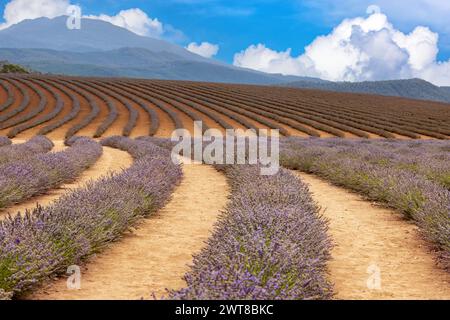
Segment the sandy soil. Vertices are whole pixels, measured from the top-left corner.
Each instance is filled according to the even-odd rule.
[[[128,153],[115,149],[104,147],[103,154],[97,162],[93,166],[82,173],[77,180],[72,183],[66,184],[57,189],[53,189],[46,194],[41,196],[35,197],[29,200],[14,206],[8,208],[0,212],[0,220],[5,218],[9,214],[14,215],[18,213],[19,211],[23,213],[26,210],[32,210],[38,204],[45,206],[56,200],[65,193],[83,186],[90,180],[96,180],[110,172],[118,172],[123,168],[129,167],[132,163],[132,158]],[[55,146],[52,152],[57,152],[64,149],[64,145],[62,141],[55,141]]]
[[[336,299],[362,299],[366,300],[379,299],[450,299],[450,275],[437,267],[433,255],[429,250],[427,244],[420,236],[417,227],[410,222],[405,220],[402,215],[391,210],[375,206],[357,195],[310,175],[298,173],[302,180],[309,184],[314,198],[324,210],[324,215],[330,222],[330,228],[329,232],[335,243],[335,247],[332,252],[332,259],[329,264],[330,279],[335,285]],[[378,287],[377,279],[381,280],[381,287]]]
[[[199,252],[210,235],[219,213],[226,204],[228,196],[228,187],[225,177],[211,167],[202,165],[184,165],[184,178],[181,184],[176,189],[172,199],[167,206],[151,217],[143,220],[137,228],[118,242],[113,244],[105,252],[94,257],[82,272],[81,290],[68,290],[64,278],[51,283],[28,298],[33,299],[55,299],[59,300],[86,299],[152,299],[153,292],[158,297],[165,295],[167,289],[178,289],[186,285],[182,277],[188,270],[188,266],[192,261],[192,255]]]

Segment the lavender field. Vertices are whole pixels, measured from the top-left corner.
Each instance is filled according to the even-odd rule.
[[[450,266],[450,143],[440,141],[400,141],[390,140],[384,141],[358,140],[354,141],[334,139],[314,140],[307,140],[291,138],[285,141],[281,155],[282,165],[293,170],[299,170],[317,175],[331,182],[362,194],[368,199],[377,201],[395,209],[404,214],[408,219],[412,219],[420,228],[424,235],[440,249],[440,254],[446,267]]]
[[[261,176],[259,165],[214,165],[215,174],[226,177],[228,202],[216,216],[203,216],[199,219],[211,219],[212,229],[200,230],[206,242],[198,241],[200,250],[192,250],[180,243],[175,247],[164,248],[164,242],[154,251],[129,256],[125,248],[121,257],[113,248],[126,247],[134,228],[149,230],[132,241],[154,241],[160,237],[186,237],[193,228],[180,219],[166,229],[158,228],[164,223],[166,207],[174,207],[175,213],[194,215],[196,209],[218,200],[205,193],[194,199],[193,206],[183,207],[177,205],[187,179],[208,179],[206,170],[199,176],[192,176],[182,157],[175,163],[171,151],[174,145],[169,139],[150,137],[130,138],[116,135],[98,141],[85,137],[71,137],[63,150],[54,150],[54,144],[46,137],[38,136],[26,142],[12,143],[7,137],[0,140],[0,211],[8,209],[10,214],[0,219],[0,299],[93,298],[104,293],[82,287],[74,293],[65,288],[66,271],[73,266],[81,266],[89,279],[95,283],[102,259],[119,262],[131,259],[130,269],[139,268],[134,279],[151,298],[152,291],[165,291],[164,295],[155,298],[179,300],[324,300],[344,298],[339,271],[358,282],[358,260],[365,271],[361,253],[354,251],[358,242],[375,241],[374,254],[380,255],[385,245],[391,253],[400,250],[397,268],[390,268],[392,256],[387,256],[379,262],[390,277],[398,275],[406,263],[413,265],[436,293],[445,296],[448,289],[443,281],[449,277],[450,245],[450,145],[447,141],[427,140],[397,140],[282,138],[280,154],[282,167],[276,175]],[[360,212],[360,216],[387,217],[378,215],[377,210],[385,210],[395,220],[383,222],[404,240],[400,244],[388,241],[391,231],[374,230],[354,239],[342,241],[336,233],[335,224],[340,212],[355,212],[358,220],[358,203],[354,206],[341,201],[334,207],[323,203],[312,178],[304,181],[300,171],[337,187],[345,195],[359,194],[363,197],[357,201],[369,205],[369,212]],[[112,151],[117,150],[132,157],[132,164],[65,193],[50,204],[21,212],[13,212],[15,205],[40,196],[74,181]],[[156,277],[163,273],[167,282],[152,284],[151,280],[139,280],[140,266],[164,252],[168,252],[167,263],[145,270]],[[113,273],[115,289],[132,296],[135,285],[129,286]],[[341,215],[343,223],[339,227],[343,233],[358,232],[352,228],[352,222],[364,227],[365,220],[344,222],[347,216]],[[386,294],[394,295],[397,278],[387,285]],[[413,297],[421,283],[410,284]],[[415,237],[410,239],[402,234],[405,227]],[[105,280],[95,285],[109,291]],[[197,164],[200,173],[209,164]],[[418,297],[426,298],[429,287]],[[399,286],[403,295],[410,289]],[[403,220],[394,218],[399,214],[403,214]]]

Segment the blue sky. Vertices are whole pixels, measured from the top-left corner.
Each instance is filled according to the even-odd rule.
[[[329,80],[350,81],[377,80],[420,77],[441,85],[450,85],[450,25],[447,20],[450,15],[450,1],[445,0],[247,0],[19,0],[0,0],[0,9],[4,18],[0,23],[1,30],[26,18],[51,17],[63,14],[69,4],[81,6],[84,15],[123,26],[139,34],[158,37],[187,47],[193,52],[239,66],[272,73],[314,76]],[[370,5],[377,5],[371,11],[367,12]],[[208,42],[203,46],[197,46],[203,42]]]
[[[446,17],[441,24],[432,7],[435,1],[409,1],[396,0],[397,6],[385,1],[377,1],[315,0],[129,0],[125,1],[111,0],[77,0],[83,9],[83,13],[94,14],[106,13],[112,15],[121,10],[137,7],[143,10],[150,16],[181,31],[185,38],[176,40],[184,45],[192,41],[200,42],[206,41],[220,45],[220,51],[216,58],[232,63],[234,53],[242,50],[255,43],[263,43],[274,50],[284,50],[291,47],[295,55],[302,53],[305,46],[312,42],[319,35],[327,34],[343,19],[358,16],[365,16],[368,5],[372,4],[379,4],[383,12],[387,14],[392,23],[400,30],[406,33],[410,32],[415,26],[420,25],[430,26],[432,30],[440,34],[439,55],[439,60],[448,60],[450,56],[450,31],[446,25]],[[450,12],[438,12],[440,16],[450,16]],[[419,13],[421,11],[429,11],[429,16]],[[429,3],[426,7],[420,7],[421,3]],[[415,2],[416,6],[410,5]]]

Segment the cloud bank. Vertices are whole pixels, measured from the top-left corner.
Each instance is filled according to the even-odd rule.
[[[191,52],[207,58],[211,58],[216,55],[219,51],[219,46],[208,42],[203,42],[200,44],[198,44],[194,42],[191,42],[186,48],[187,50]]]
[[[450,85],[450,61],[442,62],[437,61],[439,35],[427,27],[421,26],[416,27],[411,33],[405,34],[398,30],[389,22],[388,17],[377,8],[372,7],[367,11],[370,15],[366,17],[359,17],[342,21],[330,34],[318,37],[309,45],[305,49],[304,55],[293,56],[290,49],[283,51],[275,51],[262,44],[253,45],[234,55],[234,65],[271,73],[279,73],[287,75],[310,76],[335,81],[364,81],[419,77],[439,85]]]
[[[13,0],[6,4],[4,11],[4,23],[0,24],[0,29],[4,29],[9,27],[12,25],[27,19],[34,19],[42,17],[54,18],[65,14],[70,4],[70,0]]]
[[[71,5],[70,0],[12,0],[5,5],[4,14],[4,23],[0,24],[0,30],[7,28],[24,20],[29,19],[34,19],[42,17],[53,18],[67,14],[67,8]],[[128,30],[142,36],[159,37],[163,35],[166,31],[172,33],[175,31],[169,26],[165,27],[158,19],[149,17],[145,12],[137,8],[131,8],[133,9],[123,10],[117,14],[112,16],[104,14],[96,15],[85,15],[84,18],[95,19],[105,21]]]
[[[125,10],[120,11],[117,15],[111,16],[105,14],[97,15],[88,15],[84,16],[84,18],[100,20],[108,22],[112,24],[129,30],[139,35],[145,36],[156,37],[160,37],[164,32],[163,24],[157,19],[153,19],[148,16],[145,12],[137,8]]]

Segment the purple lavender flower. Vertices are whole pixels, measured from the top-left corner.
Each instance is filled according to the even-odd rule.
[[[0,223],[0,294],[0,298],[12,298],[34,287],[53,274],[63,272],[68,266],[79,263],[111,242],[117,239],[139,219],[152,213],[165,205],[182,176],[181,168],[171,162],[170,153],[148,142],[136,141],[126,138],[116,137],[102,141],[106,145],[116,147],[129,152],[135,158],[135,163],[128,169],[119,174],[103,177],[98,181],[89,183],[86,187],[68,193],[46,208],[38,207],[31,212],[11,217]],[[80,147],[80,153],[85,143],[84,139],[77,139],[70,149]]]

